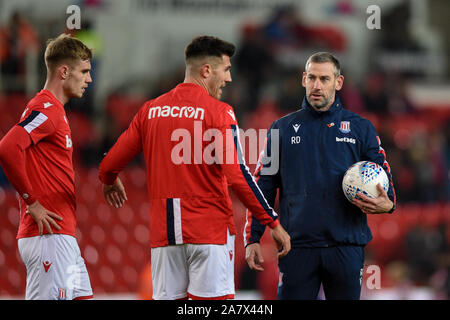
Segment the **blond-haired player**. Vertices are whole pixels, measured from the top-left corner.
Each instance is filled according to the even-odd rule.
[[[47,69],[47,77],[44,87],[27,105],[18,124],[12,127],[0,142],[0,163],[8,179],[19,194],[20,222],[17,236],[19,251],[27,270],[26,299],[87,299],[93,296],[88,274],[75,237],[76,227],[74,173],[72,161],[72,147],[71,132],[64,106],[71,98],[80,98],[92,80],[90,75],[92,51],[79,40],[68,35],[63,34],[48,41],[45,53],[45,61]]]

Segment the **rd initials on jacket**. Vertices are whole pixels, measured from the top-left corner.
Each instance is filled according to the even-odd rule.
[[[299,136],[292,136],[291,139],[291,144],[299,144],[301,140],[301,137]],[[297,133],[300,127],[300,124],[296,123],[292,125],[295,132],[296,133]]]
[[[301,137],[299,136],[292,136],[291,139],[291,144],[299,144],[301,141]]]

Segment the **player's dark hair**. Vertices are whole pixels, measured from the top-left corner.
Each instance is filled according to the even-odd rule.
[[[185,52],[185,57],[186,61],[193,58],[212,57],[222,57],[222,55],[226,55],[231,58],[235,52],[235,46],[231,43],[212,36],[198,36],[191,41],[186,47]]]
[[[341,72],[341,69],[340,64],[337,58],[332,54],[328,52],[317,52],[309,57],[305,65],[305,71],[307,70],[308,66],[311,62],[318,63],[325,63],[329,62],[333,64],[335,69],[334,75],[336,77],[340,76]]]

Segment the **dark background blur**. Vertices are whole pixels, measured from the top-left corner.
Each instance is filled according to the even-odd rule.
[[[450,2],[446,0],[404,0],[388,1],[325,0],[321,1],[218,0],[214,1],[106,0],[63,1],[57,0],[0,0],[0,139],[19,119],[27,102],[43,87],[46,75],[43,55],[46,40],[63,32],[71,33],[94,49],[93,82],[82,99],[71,101],[66,105],[73,138],[78,208],[77,238],[87,265],[96,298],[148,299],[151,295],[147,196],[142,158],[138,157],[121,175],[129,197],[128,205],[118,211],[109,207],[104,202],[97,176],[97,167],[103,155],[126,127],[143,102],[173,88],[184,79],[184,46],[195,36],[202,34],[214,35],[237,44],[237,51],[232,60],[233,83],[227,86],[222,99],[235,108],[241,128],[267,129],[276,118],[298,109],[304,95],[300,77],[307,57],[317,51],[332,51],[341,62],[345,83],[340,95],[345,107],[371,120],[378,132],[392,170],[398,205],[394,215],[369,216],[369,222],[374,238],[366,248],[366,269],[364,273],[362,299],[448,299],[450,295],[450,201],[450,24],[448,17]],[[23,299],[26,271],[18,253],[15,237],[19,218],[16,196],[0,168],[0,289],[0,297]],[[263,243],[266,260],[264,273],[250,271],[245,262],[242,234],[246,210],[233,195],[238,234],[236,238],[236,299],[275,299],[278,278],[273,244],[266,233]],[[380,285],[373,281],[373,266],[380,268]],[[368,7],[375,4],[380,12],[379,20]],[[80,29],[67,29],[78,17]],[[76,5],[81,15],[75,17],[72,5]]]

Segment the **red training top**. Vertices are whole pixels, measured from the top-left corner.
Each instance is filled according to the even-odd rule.
[[[75,211],[76,207],[75,198],[74,173],[72,159],[72,147],[71,132],[63,105],[47,90],[41,90],[28,104],[21,117],[20,122],[7,133],[0,142],[0,163],[9,181],[15,188],[19,194],[20,222],[17,238],[31,237],[39,235],[38,227],[32,217],[26,213],[26,206],[38,200],[41,205],[48,210],[56,213],[64,219],[56,222],[61,226],[61,230],[52,229],[54,233],[60,233],[75,236],[76,220]],[[47,233],[46,228],[43,233]]]
[[[188,243],[225,244],[228,228],[231,234],[235,234],[231,200],[228,191],[229,185],[245,206],[251,209],[257,219],[273,228],[278,224],[277,215],[269,205],[254,180],[243,160],[238,127],[232,107],[210,96],[206,90],[198,85],[190,83],[182,83],[167,93],[153,100],[147,101],[133,119],[129,127],[119,138],[100,164],[99,177],[104,184],[113,184],[119,172],[138,154],[143,151],[147,168],[147,183],[150,205],[150,241],[151,247]]]

